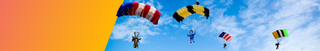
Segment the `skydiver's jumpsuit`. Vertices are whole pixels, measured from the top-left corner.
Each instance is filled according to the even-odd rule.
[[[138,46],[139,39],[140,40],[142,39],[137,37],[139,36],[131,36],[133,37],[132,41],[134,42],[134,46],[132,47],[136,48],[140,48]]]
[[[186,36],[190,37],[190,43],[192,43],[191,41],[193,40],[193,44],[194,42],[195,44],[194,39],[194,37],[195,33],[193,34],[188,35]]]
[[[224,49],[226,47],[226,43],[224,43]]]

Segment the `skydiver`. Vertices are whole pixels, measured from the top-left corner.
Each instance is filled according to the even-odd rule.
[[[227,49],[225,47],[227,46],[225,42],[223,45],[224,45],[224,49]]]
[[[280,44],[279,42],[274,45],[278,46],[275,48],[278,49]]]
[[[194,39],[194,35],[197,33],[195,31],[193,35],[193,30],[188,31],[190,32],[190,35],[187,34],[188,37],[190,37],[190,44],[192,44],[192,40],[194,44],[195,43]]]
[[[134,36],[132,36],[132,41],[134,42],[134,46],[132,47],[136,48],[139,48],[138,45],[139,40],[141,40],[141,38],[138,38],[139,32],[134,32]]]

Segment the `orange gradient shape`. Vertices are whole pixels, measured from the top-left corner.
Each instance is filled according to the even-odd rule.
[[[104,51],[105,49],[117,18],[116,13],[120,5],[122,4],[123,0],[118,0],[114,1],[108,0],[0,0],[0,51]]]

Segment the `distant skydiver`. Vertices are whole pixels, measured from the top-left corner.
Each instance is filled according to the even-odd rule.
[[[196,32],[193,33],[193,30],[191,30],[189,31],[190,35],[187,34],[188,37],[190,37],[190,43],[191,45],[193,40],[193,43],[195,43],[194,38],[194,34],[195,36]]]
[[[274,44],[277,46],[276,49],[279,49],[279,47],[281,40],[282,40],[286,37],[290,37],[289,36],[287,29],[281,29],[277,30],[273,32],[272,33],[274,37],[277,41],[279,43]]]
[[[138,38],[139,32],[134,32],[134,35],[132,37],[132,41],[134,42],[134,46],[132,47],[136,48],[139,48],[138,43],[140,39],[141,41],[141,38]]]
[[[228,34],[230,33],[223,32],[218,36],[221,38],[225,39],[226,41],[225,43],[224,41],[224,45],[223,43],[224,47],[223,48],[225,49],[227,45],[226,44],[226,43],[227,42],[228,42],[232,40],[232,37]]]
[[[274,45],[278,46],[275,48],[278,49],[280,44],[279,42]]]
[[[227,49],[225,47],[227,46],[225,42],[223,45],[224,45],[224,49]]]

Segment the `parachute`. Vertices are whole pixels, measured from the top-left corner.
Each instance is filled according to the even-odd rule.
[[[224,39],[229,42],[232,38],[228,33],[224,32],[222,32],[219,36],[219,37]]]
[[[183,19],[189,16],[190,15],[191,15],[195,13],[206,16],[207,18],[205,19],[208,19],[209,15],[209,9],[198,4],[198,3],[197,1],[197,5],[190,5],[183,7],[182,8],[177,10],[173,15],[173,19],[174,17],[177,21],[177,22],[181,23],[179,22],[183,21]]]
[[[147,19],[155,25],[159,24],[158,23],[158,21],[161,15],[161,13],[153,7],[152,7],[149,5],[141,3],[135,2],[130,2],[122,4],[118,10],[117,15],[115,15],[119,17],[127,15],[128,16],[139,16]]]
[[[272,33],[275,39],[281,38],[284,37],[289,37],[289,35],[287,31],[287,29],[281,29],[277,30]]]

